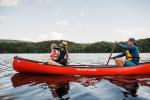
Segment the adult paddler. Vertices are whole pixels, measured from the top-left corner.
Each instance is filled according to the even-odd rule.
[[[118,55],[114,57],[109,56],[109,59],[115,59],[116,66],[132,66],[140,64],[139,63],[140,58],[140,54],[138,49],[135,45],[137,44],[135,39],[133,38],[129,38],[129,40],[127,42],[128,46],[126,46],[119,44],[116,40],[115,43],[116,44],[123,49],[127,50],[121,54]],[[126,56],[126,57],[125,61],[123,58],[120,58],[124,56]]]

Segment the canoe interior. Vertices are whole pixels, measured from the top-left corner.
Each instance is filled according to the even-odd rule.
[[[62,67],[72,67],[85,68],[114,68],[117,66],[115,65],[69,65],[65,66]],[[35,63],[42,63],[44,62],[36,61],[27,59],[20,57],[17,56],[13,57],[18,59],[27,61]],[[149,64],[150,62],[143,62],[145,63],[141,63],[138,65]],[[122,66],[125,67],[132,67],[130,66]],[[46,65],[50,65],[48,64],[43,64]],[[63,66],[59,66],[57,67],[61,67]],[[51,64],[50,66],[52,66]],[[54,64],[53,66],[55,66]],[[138,66],[137,64],[136,66]]]

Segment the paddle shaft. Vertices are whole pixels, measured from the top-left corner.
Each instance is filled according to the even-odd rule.
[[[111,52],[110,57],[112,56],[113,51],[115,47],[115,43]],[[109,58],[107,64],[107,66],[110,60]]]

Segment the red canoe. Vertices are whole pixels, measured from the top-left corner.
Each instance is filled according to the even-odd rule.
[[[141,63],[140,65],[124,67],[117,67],[113,65],[111,65],[107,67],[106,65],[73,65],[63,66],[59,66],[44,64],[38,64],[43,62],[40,62],[26,59],[19,57],[14,57],[13,66],[14,70],[18,72],[22,72],[39,73],[55,74],[60,75],[124,75],[141,74],[150,74],[150,62],[145,63]]]

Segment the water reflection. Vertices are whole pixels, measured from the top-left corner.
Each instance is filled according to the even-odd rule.
[[[131,97],[135,97],[139,96],[137,94],[138,88],[139,90],[139,85],[143,86],[147,86],[150,87],[149,81],[150,83],[150,75],[130,75],[128,76],[106,76],[102,78],[106,80],[107,80],[111,83],[116,85],[120,91],[121,92],[122,92],[125,98],[122,100],[125,100],[128,96],[129,95],[133,96]],[[123,92],[120,88],[123,88],[124,90]]]
[[[53,97],[57,97],[61,99],[59,100],[67,100],[71,97],[66,98],[62,98],[64,94],[65,95],[69,93],[68,92],[70,88],[69,82],[65,83],[59,82],[61,83],[54,84],[52,85],[48,85],[48,89],[49,87],[52,92]]]
[[[11,78],[12,84],[14,88],[24,86],[22,85],[35,86],[39,84],[39,88],[42,89],[47,89],[52,92],[51,93],[52,97],[54,98],[58,97],[59,99],[60,100],[69,100],[71,97],[68,96],[69,90],[71,89],[70,87],[73,82],[79,83],[83,86],[86,87],[91,86],[97,83],[101,82],[101,80],[104,80],[116,85],[115,87],[117,87],[121,93],[123,93],[124,98],[122,99],[125,100],[128,96],[129,98],[129,95],[133,97],[138,97],[137,93],[139,89],[140,86],[146,86],[150,87],[150,83],[149,85],[150,79],[150,75],[139,75],[121,76],[77,76],[79,77],[71,76],[61,76],[42,74],[24,73],[17,73]],[[66,96],[64,98],[64,95],[68,95]],[[108,88],[110,88],[109,86]]]
[[[122,100],[125,100],[128,96],[129,95],[131,95],[133,97],[139,96],[137,95],[136,94],[139,88],[139,85],[136,79],[130,79],[132,78],[128,79],[123,78],[125,77],[118,78],[118,75],[117,77],[109,78],[105,78],[103,79],[107,80],[113,84],[114,84],[119,87],[118,90],[119,88],[120,92],[122,92],[125,98],[125,99]],[[122,91],[120,88],[123,88],[127,91]],[[141,83],[140,81],[139,83]]]

